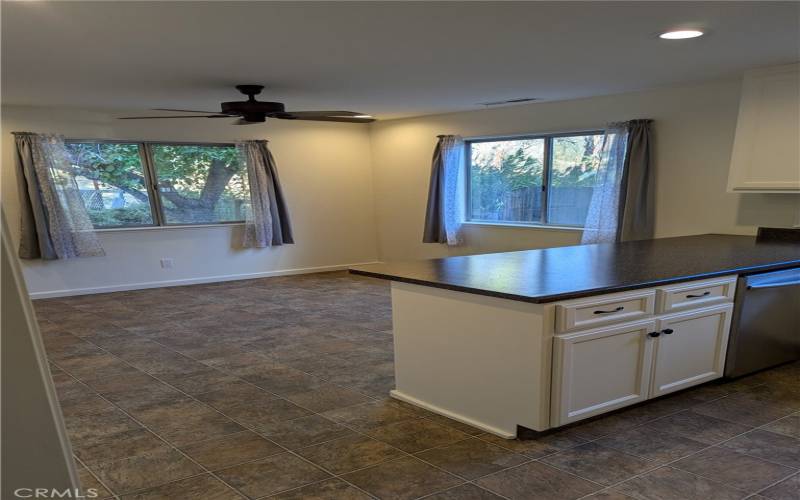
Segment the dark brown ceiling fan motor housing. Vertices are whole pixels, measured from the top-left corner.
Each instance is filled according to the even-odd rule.
[[[245,121],[258,123],[266,121],[266,116],[285,112],[285,107],[283,103],[273,102],[257,101],[254,96],[260,94],[265,86],[259,85],[237,85],[236,88],[242,93],[248,96],[248,101],[234,101],[221,103],[221,109],[223,114],[241,116]]]
[[[237,85],[236,89],[249,98],[244,101],[237,101],[221,102],[221,112],[158,108],[154,110],[196,113],[201,113],[197,115],[163,116],[123,117],[119,119],[156,119],[179,118],[224,118],[241,117],[237,124],[252,124],[265,122],[267,118],[298,120],[343,122],[352,123],[368,123],[374,121],[373,117],[361,113],[349,111],[286,111],[283,103],[256,100],[255,96],[261,93],[264,88],[264,85]]]

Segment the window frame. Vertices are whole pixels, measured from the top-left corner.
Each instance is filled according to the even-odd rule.
[[[152,224],[135,224],[100,226],[93,227],[97,231],[104,231],[146,229],[217,226],[236,225],[244,224],[245,220],[209,222],[192,222],[170,223],[166,222],[163,205],[158,187],[158,178],[151,150],[153,145],[196,146],[236,147],[236,143],[230,142],[165,141],[139,140],[111,139],[93,139],[69,138],[65,140],[65,144],[81,143],[96,144],[134,144],[138,146],[140,159],[143,171],[143,176],[151,210]]]
[[[596,135],[603,135],[605,131],[598,129],[590,129],[561,132],[492,136],[487,136],[468,138],[464,140],[465,200],[465,224],[483,225],[559,229],[584,230],[585,225],[573,225],[560,223],[556,224],[549,222],[549,204],[551,188],[553,150],[552,143],[554,138]],[[471,172],[472,164],[472,144],[477,143],[522,140],[535,140],[544,139],[543,156],[541,218],[540,222],[510,221],[495,221],[472,218],[471,202],[472,198]]]

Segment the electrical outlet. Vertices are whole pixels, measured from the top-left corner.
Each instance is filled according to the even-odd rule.
[[[169,269],[173,268],[173,264],[174,262],[172,258],[162,258],[160,261],[161,267],[164,269]]]

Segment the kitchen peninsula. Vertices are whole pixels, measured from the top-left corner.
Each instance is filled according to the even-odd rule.
[[[518,426],[543,431],[722,377],[737,278],[741,274],[800,267],[800,245],[792,242],[762,242],[751,236],[700,235],[611,244],[587,245],[359,266],[351,273],[391,280],[395,345],[396,387],[391,396],[508,438],[516,436]]]

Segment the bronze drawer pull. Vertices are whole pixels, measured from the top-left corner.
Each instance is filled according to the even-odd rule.
[[[608,311],[598,310],[594,311],[594,314],[609,314],[619,312],[623,310],[625,306],[620,306],[616,308],[616,309]]]
[[[707,296],[711,294],[710,290],[705,292],[699,295],[695,295],[691,294],[686,295],[686,298],[690,299],[693,298],[699,298]]]

